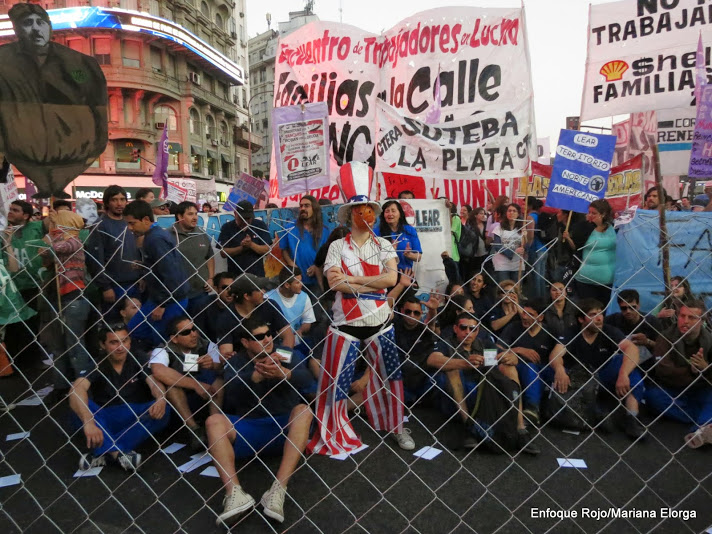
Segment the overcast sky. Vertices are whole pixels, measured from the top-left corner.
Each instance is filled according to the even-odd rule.
[[[552,152],[557,142],[560,129],[565,127],[565,116],[579,115],[586,54],[586,46],[589,0],[526,0],[525,4],[532,66],[536,116],[538,137],[551,137]],[[399,21],[415,13],[440,6],[517,7],[521,5],[518,0],[477,0],[473,1],[419,0],[316,0],[314,10],[321,20],[340,21],[350,24],[375,33],[388,29]],[[267,29],[266,12],[272,14],[272,28],[277,29],[279,21],[287,21],[289,12],[302,10],[305,4],[304,0],[247,0],[248,31],[251,38]],[[610,119],[587,123],[610,126]],[[592,0],[595,5],[603,0]]]

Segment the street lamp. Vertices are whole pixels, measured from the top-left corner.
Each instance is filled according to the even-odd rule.
[[[250,175],[252,176],[252,153],[251,144],[252,124],[251,103],[254,98],[258,96],[268,94],[273,95],[273,88],[270,90],[264,90],[252,95],[248,101],[247,107],[248,123],[248,166]]]

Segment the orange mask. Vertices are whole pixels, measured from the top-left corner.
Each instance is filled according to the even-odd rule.
[[[370,230],[375,220],[375,216],[373,208],[368,205],[363,205],[352,208],[352,221],[354,226],[358,229],[364,231]]]

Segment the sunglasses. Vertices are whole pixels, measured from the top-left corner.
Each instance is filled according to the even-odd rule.
[[[219,288],[221,290],[223,290],[228,288],[231,286],[228,284],[224,285],[220,285]]]
[[[637,309],[637,305],[621,305],[619,306],[622,312],[630,309],[636,310],[634,309]]]
[[[197,331],[197,327],[194,326],[191,328],[179,331],[176,335],[181,336],[186,336],[191,334],[192,333]]]
[[[463,331],[473,331],[477,329],[479,327],[476,325],[457,325],[460,330]]]
[[[403,311],[404,315],[412,315],[415,317],[420,317],[422,314],[422,312],[417,310],[405,309]]]
[[[257,341],[263,341],[267,336],[271,337],[271,333],[269,331],[264,333],[254,334],[255,333],[250,334],[251,338]]]

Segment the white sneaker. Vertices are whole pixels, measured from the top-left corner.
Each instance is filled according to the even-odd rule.
[[[231,493],[226,495],[223,502],[224,510],[218,517],[216,521],[217,526],[225,525],[228,520],[237,516],[254,507],[255,503],[253,497],[243,491],[240,485],[234,485]]]
[[[283,507],[286,494],[286,490],[277,479],[275,480],[269,490],[265,492],[261,499],[261,504],[264,508],[264,515],[265,515],[281,523],[284,521],[284,514]]]
[[[409,451],[415,449],[415,443],[411,435],[411,430],[404,427],[402,433],[398,434],[393,434],[393,436],[398,445],[401,449]]]

